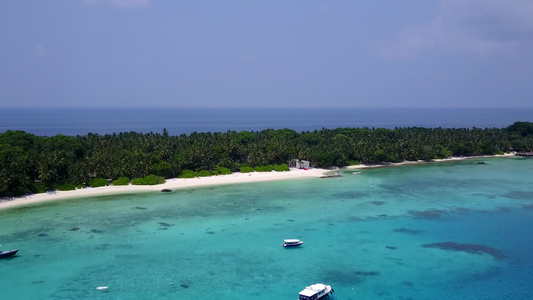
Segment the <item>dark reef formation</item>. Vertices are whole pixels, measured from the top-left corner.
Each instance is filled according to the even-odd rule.
[[[417,235],[423,233],[423,231],[421,230],[415,229],[401,228],[397,228],[393,230],[393,232],[406,233],[406,234]]]
[[[335,282],[341,284],[355,284],[363,282],[370,279],[375,278],[382,273],[378,271],[351,270],[348,268],[342,268],[338,269],[324,270],[324,277],[327,282]]]
[[[523,208],[527,210],[529,210],[533,209],[533,203],[531,204],[527,204],[523,205]]]
[[[158,222],[159,225],[165,227],[170,227],[175,225],[176,224],[171,224],[164,222]]]
[[[477,254],[481,254],[485,253],[490,255],[497,259],[502,259],[506,257],[503,252],[497,249],[488,246],[476,244],[463,244],[452,242],[443,242],[441,243],[434,243],[421,245],[426,248],[436,248],[444,250],[455,251],[463,251],[468,253]]]
[[[380,272],[374,271],[355,271],[354,274],[362,276],[375,276],[380,275]]]
[[[448,213],[447,212],[442,210],[428,210],[424,211],[409,211],[409,214],[419,219],[436,219],[440,218],[444,215]]]
[[[529,200],[533,199],[533,192],[529,191],[511,191],[509,192],[504,194],[503,196],[507,198],[518,200]]]

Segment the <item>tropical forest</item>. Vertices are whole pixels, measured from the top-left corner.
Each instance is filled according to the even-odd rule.
[[[336,166],[341,167],[350,165],[439,159],[457,156],[497,155],[513,151],[528,152],[533,151],[533,122],[516,122],[505,128],[420,128],[416,127],[388,129],[382,128],[341,128],[299,132],[289,129],[268,129],[255,132],[245,131],[211,132],[171,135],[165,130],[159,133],[146,133],[126,132],[102,135],[90,133],[83,136],[38,136],[22,131],[9,130],[0,134],[0,199],[56,190],[69,190],[91,186],[163,183],[166,178],[182,177],[187,178],[228,174],[235,172],[264,172],[289,170],[288,164],[292,159],[307,160],[314,167],[328,168]]]

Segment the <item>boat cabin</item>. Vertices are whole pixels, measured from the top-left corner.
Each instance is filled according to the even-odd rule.
[[[316,300],[328,295],[331,291],[332,291],[331,286],[319,283],[315,284],[307,287],[299,293],[299,300]]]
[[[303,244],[303,241],[302,241],[298,239],[285,239],[283,244],[282,245],[282,246],[287,247],[294,247],[299,246]]]

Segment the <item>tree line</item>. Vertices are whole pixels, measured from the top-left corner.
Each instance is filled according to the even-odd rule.
[[[186,134],[171,136],[165,129],[160,133],[146,133],[126,132],[102,135],[90,133],[83,136],[38,136],[22,131],[7,131],[0,134],[0,197],[10,197],[51,190],[66,186],[71,188],[87,186],[94,178],[129,182],[125,179],[147,178],[151,181],[155,180],[151,176],[165,178],[218,175],[238,171],[254,171],[283,170],[290,159],[301,159],[310,161],[313,166],[320,167],[343,166],[361,163],[395,162],[438,159],[455,156],[491,155],[512,151],[531,151],[533,147],[533,122],[516,122],[506,128],[450,128],[421,128],[417,127],[388,129],[380,128],[341,128],[299,132],[289,129],[274,130],[270,129],[255,132],[245,131],[212,132]]]

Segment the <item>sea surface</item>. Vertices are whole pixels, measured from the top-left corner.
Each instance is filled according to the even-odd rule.
[[[225,132],[229,130],[240,131],[260,131],[266,129],[276,129],[289,128],[299,132],[318,130],[325,128],[332,129],[342,127],[393,128],[397,127],[458,128],[504,128],[517,121],[533,121],[533,108],[376,108],[309,108],[300,108],[0,108],[0,133],[9,130],[22,130],[36,135],[51,136],[59,134],[67,135],[108,134],[134,131],[139,133],[162,132],[164,128],[172,135],[189,134],[193,132]]]
[[[360,175],[344,169],[341,178],[315,178],[185,189],[166,193],[155,192],[65,200],[0,211],[0,241],[3,250],[20,248],[17,257],[0,260],[3,278],[0,282],[0,299],[267,299],[294,300],[305,286],[316,283],[331,284],[334,290],[332,300],[387,299],[533,299],[533,159],[512,157],[456,161],[400,167],[362,170]],[[287,238],[303,239],[304,245],[293,249],[284,249],[280,244]],[[106,291],[97,291],[98,286],[109,286]]]

